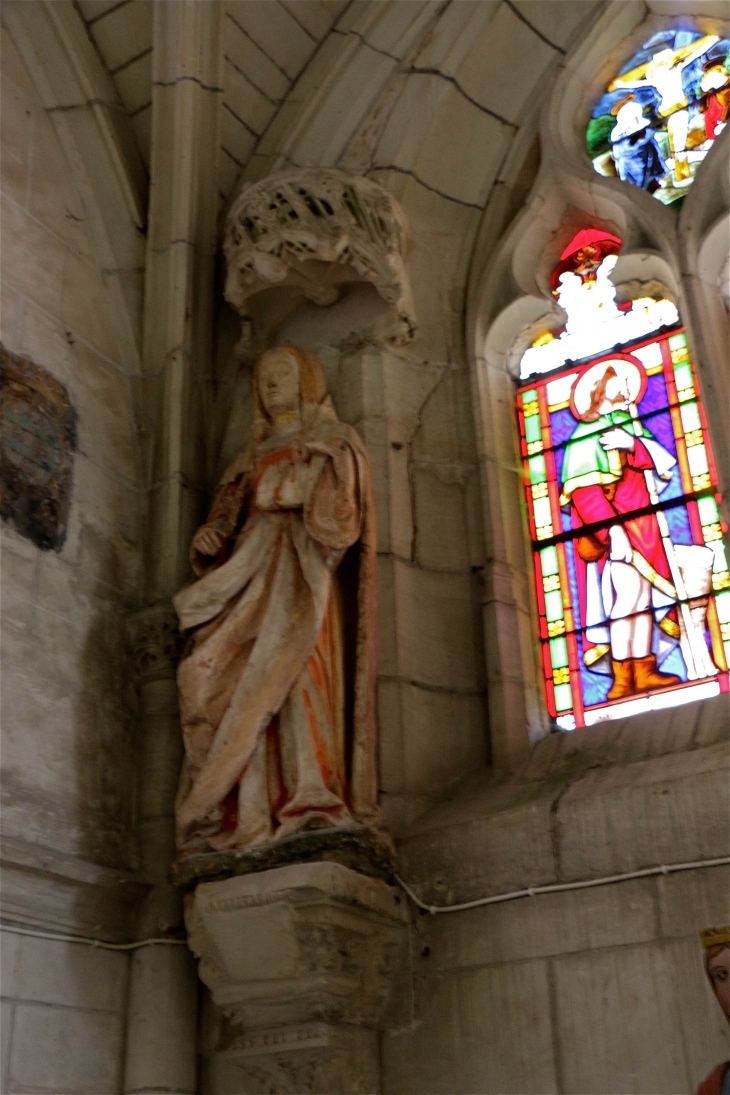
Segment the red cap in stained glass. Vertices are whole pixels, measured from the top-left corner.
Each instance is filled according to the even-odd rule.
[[[622,240],[602,229],[587,228],[579,231],[566,247],[561,255],[560,261],[553,271],[550,281],[553,291],[558,290],[560,276],[567,272],[578,273],[584,281],[594,279],[597,268],[608,255],[618,254],[622,245]]]

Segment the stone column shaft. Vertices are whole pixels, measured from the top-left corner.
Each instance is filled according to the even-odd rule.
[[[151,174],[146,265],[142,380],[139,400],[144,427],[145,469],[149,491],[146,532],[145,609],[132,620],[141,689],[139,837],[143,873],[152,887],[138,915],[137,939],[184,934],[180,896],[167,879],[175,855],[174,802],[182,755],[175,672],[178,649],[177,625],[170,598],[188,577],[188,546],[203,503],[206,464],[204,422],[211,362],[214,254],[216,246],[216,206],[215,165],[217,160],[220,93],[218,76],[221,5],[190,0],[154,0]],[[143,947],[133,953],[127,1029],[124,1092],[136,1095],[162,1091],[187,1095],[197,1089],[197,983],[193,961],[186,946]]]
[[[182,755],[175,671],[180,642],[173,606],[160,605],[137,613],[131,620],[132,645],[140,681],[140,727],[138,819],[141,873],[152,884],[138,913],[137,939],[177,937],[184,935],[181,896],[168,880],[170,865],[174,857],[174,802]],[[125,1095],[141,1095],[162,1090],[179,1095],[192,1095],[196,1089],[197,978],[187,947],[173,944],[143,947],[133,952],[130,980],[125,1067]]]

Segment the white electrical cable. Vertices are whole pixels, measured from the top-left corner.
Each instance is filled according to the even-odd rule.
[[[397,874],[395,880],[417,907],[433,915],[467,910],[483,906],[541,894],[582,889],[656,875],[673,873],[686,870],[704,868],[730,864],[730,856],[713,859],[661,866],[589,880],[532,887],[503,894],[486,897],[463,903],[450,905],[430,905],[422,901]]]
[[[89,937],[56,933],[18,927],[9,924],[0,924],[0,931],[4,931],[27,936],[86,945],[94,947],[118,951],[129,951],[148,946],[161,945],[188,945],[186,940],[166,938],[149,938],[145,940],[128,943],[112,943]]]
[[[397,883],[417,907],[433,915],[467,910],[479,907],[542,894],[582,889],[658,875],[666,875],[685,870],[706,868],[730,864],[730,856],[712,859],[667,865],[588,880],[532,887],[452,905],[430,905],[422,901],[398,875],[394,876]],[[23,928],[9,924],[0,924],[0,930],[33,937],[87,945],[94,947],[118,951],[130,951],[147,946],[162,945],[187,945],[187,940],[164,938],[154,938],[128,943],[112,943],[88,937],[55,933]]]

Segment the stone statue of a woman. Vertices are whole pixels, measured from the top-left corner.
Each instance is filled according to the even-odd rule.
[[[174,598],[182,630],[190,636],[178,675],[185,757],[176,809],[179,854],[225,849],[243,849],[310,829],[370,824],[377,816],[376,796],[374,690],[375,658],[375,527],[369,464],[361,440],[353,429],[336,418],[319,361],[298,348],[286,346],[264,352],[254,368],[254,434],[252,444],[232,463],[220,482],[210,514],[192,540],[191,561],[197,580]],[[346,555],[351,607],[346,608],[338,567]]]

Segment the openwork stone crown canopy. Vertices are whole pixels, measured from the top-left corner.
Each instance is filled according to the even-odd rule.
[[[333,169],[307,168],[270,177],[245,187],[233,204],[227,218],[224,241],[227,269],[225,297],[242,314],[246,314],[246,301],[261,290],[284,284],[298,288],[307,298],[322,306],[336,302],[342,282],[363,281],[372,284],[383,299],[395,307],[402,326],[399,342],[412,337],[416,327],[403,257],[406,222],[394,198],[377,183]]]

